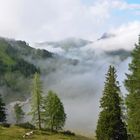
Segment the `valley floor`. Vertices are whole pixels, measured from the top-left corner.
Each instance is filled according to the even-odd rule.
[[[30,130],[24,129],[19,127],[13,126],[12,126],[9,128],[0,127],[0,140],[26,140],[24,139],[31,140],[93,140],[93,139],[81,136],[69,136],[62,134],[56,134],[44,131],[39,131],[35,130],[33,135],[29,137],[23,138],[23,135],[28,132],[32,130]]]

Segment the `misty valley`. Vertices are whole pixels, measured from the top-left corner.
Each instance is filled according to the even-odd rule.
[[[140,0],[0,0],[0,140],[140,140]]]
[[[46,137],[46,135],[54,135],[58,130],[59,134],[51,139],[57,139],[62,134],[66,139],[70,136],[75,138],[75,140],[89,140],[85,137],[76,137],[74,133],[79,134],[89,137],[95,137],[97,133],[97,139],[103,140],[103,136],[99,134],[102,132],[103,124],[102,116],[104,112],[103,108],[106,108],[110,105],[105,102],[111,103],[113,107],[117,105],[116,111],[120,108],[120,117],[121,128],[119,128],[119,124],[117,124],[119,132],[115,134],[113,132],[114,137],[119,136],[115,140],[133,139],[131,134],[126,132],[126,128],[125,126],[127,121],[126,116],[127,108],[126,110],[125,100],[130,96],[126,97],[129,90],[129,83],[131,75],[128,68],[129,68],[128,64],[134,61],[132,49],[123,49],[123,47],[117,48],[111,48],[105,49],[104,46],[109,46],[111,41],[119,39],[116,35],[111,36],[106,34],[96,41],[90,41],[82,39],[70,38],[56,42],[49,42],[35,43],[32,47],[24,41],[16,40],[5,38],[0,38],[0,92],[1,96],[0,105],[2,109],[0,118],[2,129],[5,127],[6,131],[5,135],[7,135],[13,131],[17,132],[19,126],[21,130],[20,139],[30,139],[34,137],[39,140],[39,134],[42,133],[42,139]],[[135,47],[133,43],[133,52],[135,53],[140,51],[140,43]],[[120,100],[113,105],[112,102],[114,100],[118,100],[120,97],[123,101],[123,106]],[[126,79],[126,86],[128,89],[123,85]],[[109,96],[108,101],[103,100]],[[114,78],[113,82],[111,78],[112,75]],[[112,95],[116,92],[116,96]],[[112,133],[108,131],[104,133]],[[5,139],[10,139],[10,136]],[[127,45],[131,45],[129,42]],[[110,84],[111,81],[114,83]],[[118,45],[116,41],[116,46]],[[111,96],[113,100],[111,100]]]

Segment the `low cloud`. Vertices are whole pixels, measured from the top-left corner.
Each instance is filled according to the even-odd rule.
[[[122,0],[100,0],[94,1],[89,4],[85,4],[86,2],[79,0],[41,0],[42,1],[33,0],[27,1],[29,0],[0,0],[1,3],[0,8],[0,35],[3,36],[12,38],[21,39],[31,42],[34,42],[50,40],[58,40],[69,37],[77,37],[86,38],[92,40],[96,38],[103,32],[110,29],[110,21],[113,21],[114,16],[112,11],[117,11],[122,12],[129,9],[129,16],[133,16],[133,13],[139,13],[140,5],[135,3],[130,4]],[[120,15],[117,15],[117,23],[119,26],[123,22],[121,19]],[[116,21],[111,23],[115,28]],[[127,19],[131,22],[132,20]]]
[[[113,28],[109,31],[108,32],[109,35],[114,35],[106,39],[98,40],[100,41],[95,41],[95,44],[94,42],[92,49],[93,47],[96,48],[106,50],[115,50],[120,49],[131,50],[135,47],[134,44],[137,43],[138,39],[138,35],[140,34],[140,22],[131,22],[133,23],[124,24],[120,26],[117,28]]]

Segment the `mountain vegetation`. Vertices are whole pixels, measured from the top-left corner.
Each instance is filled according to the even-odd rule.
[[[39,130],[41,130],[42,116],[41,117],[42,111],[42,105],[43,107],[42,102],[42,85],[40,79],[40,75],[37,73],[35,73],[33,81],[32,89],[33,88],[32,92],[31,101],[31,110],[30,114],[32,115],[32,120],[33,122]]]
[[[20,106],[17,102],[14,106],[14,112],[15,116],[16,124],[22,123],[23,119],[25,114],[22,108],[22,106]]]
[[[55,131],[61,130],[65,123],[66,117],[66,115],[64,109],[63,104],[60,99],[57,95],[57,94],[52,91],[49,91],[46,97],[43,97],[42,92],[42,86],[40,78],[40,75],[37,73],[35,73],[33,81],[33,89],[31,99],[31,112],[28,114],[32,115],[32,121],[35,126],[40,130],[42,129],[42,126],[40,125],[43,125],[45,129],[48,129],[52,131],[52,132]]]
[[[83,136],[73,135],[69,135],[66,133],[61,132],[59,133],[54,133],[47,131],[45,131],[41,130],[43,131],[35,130],[33,131],[33,135],[29,136],[30,137],[23,138],[24,135],[29,132],[33,130],[31,129],[27,129],[17,126],[12,126],[8,128],[2,127],[0,125],[0,139],[3,140],[26,140],[24,139],[31,140],[93,140],[95,139],[85,137]]]
[[[115,51],[107,51],[105,52],[106,54],[107,55],[116,57],[114,56],[120,56],[120,58],[122,61],[131,56],[131,52],[123,49],[119,49]]]
[[[2,99],[0,94],[0,123],[2,123],[6,122],[6,109],[5,104]]]
[[[31,48],[26,42],[22,41],[16,41],[3,38],[0,38],[0,88],[0,92],[4,98],[5,103],[6,102],[9,102],[17,100],[17,99],[24,100],[30,95],[31,89],[29,85],[31,84],[31,80],[33,76],[36,72],[40,73],[40,68],[35,65],[35,62],[36,60],[45,59],[52,57],[52,54],[45,50],[42,50]]]
[[[130,64],[129,65],[129,74],[126,74],[127,77],[125,81],[125,85],[128,92],[128,94],[126,99],[126,103],[128,110],[127,108],[128,114],[128,120],[127,118],[128,124],[128,129],[129,133],[133,135],[135,140],[139,140],[140,138],[140,106],[140,74],[140,38],[139,36],[139,40],[138,44],[135,44],[135,48],[132,52],[132,60]]]
[[[102,110],[100,113],[98,122],[97,127],[96,133],[97,135],[97,140],[127,140],[127,133],[126,126],[122,118],[123,118],[122,113],[123,115],[121,108],[121,100],[120,91],[118,83],[119,82],[115,79],[117,78],[116,71],[114,67],[110,66],[108,72],[106,76],[105,87],[104,86],[103,96],[100,102],[101,106],[100,106]]]
[[[48,128],[52,131],[57,131],[62,129],[62,127],[64,127],[66,119],[66,115],[65,113],[63,104],[57,95],[57,94],[52,91],[49,91],[47,96],[45,97],[44,98],[44,117],[46,128]]]

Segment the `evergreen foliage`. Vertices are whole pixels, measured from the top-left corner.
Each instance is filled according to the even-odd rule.
[[[101,111],[100,113],[98,122],[97,127],[96,133],[97,137],[97,140],[127,140],[127,132],[125,124],[122,119],[121,102],[120,91],[118,83],[116,80],[117,77],[115,68],[112,66],[110,66],[107,74],[106,77],[105,85],[103,93],[103,97],[102,97],[100,102],[101,106],[100,106],[102,110]]]
[[[132,54],[132,60],[130,64],[129,65],[129,69],[130,73],[125,75],[127,76],[127,77],[125,81],[125,85],[128,92],[129,93],[127,97],[126,102],[128,110],[128,129],[130,133],[134,135],[134,139],[136,140],[140,140],[140,37],[139,35],[139,40],[138,44],[135,44],[135,46],[134,51],[133,49],[131,56]]]
[[[54,131],[56,131],[60,129],[62,129],[63,125],[64,126],[66,118],[66,115],[64,109],[63,104],[57,95],[53,91],[49,91],[47,96],[44,99],[44,111],[45,109],[44,115],[46,116],[44,116],[46,127],[50,129],[52,131],[56,130]]]
[[[39,74],[40,70],[35,67],[34,65],[29,63],[22,59],[18,59],[16,63],[16,64],[11,67],[11,71],[13,72],[18,71],[22,73],[20,74],[22,74],[26,77],[28,77],[36,73],[37,71]]]
[[[22,106],[20,106],[17,102],[14,106],[14,110],[15,114],[16,124],[17,124],[21,123],[23,119],[25,114],[23,110],[22,111]]]
[[[42,105],[42,84],[40,79],[40,75],[37,73],[35,73],[33,81],[33,87],[31,101],[31,110],[30,114],[33,116],[32,119],[32,120],[38,128],[39,129],[41,129],[41,125],[42,117],[41,119]]]
[[[0,123],[2,123],[6,122],[6,115],[5,102],[4,104],[1,96],[0,94]]]
[[[35,126],[33,125],[29,122],[24,122],[26,123],[22,123],[16,124],[16,126],[26,129],[30,129],[35,130]]]

